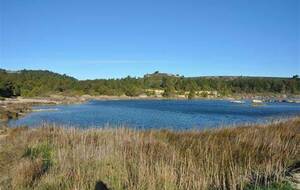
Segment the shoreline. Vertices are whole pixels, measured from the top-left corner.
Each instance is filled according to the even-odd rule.
[[[0,100],[0,122],[5,122],[11,119],[16,119],[25,115],[32,112],[32,106],[51,105],[76,104],[81,104],[89,101],[96,100],[102,101],[111,100],[189,100],[185,97],[168,97],[142,96],[133,97],[125,96],[105,96],[107,95],[99,96],[93,96],[89,95],[75,96],[49,95],[51,96],[43,97],[26,98],[22,97],[10,98],[5,98],[4,100]],[[295,95],[296,99],[294,102],[288,101],[294,98],[288,98],[278,97],[274,98],[274,96],[264,96],[266,97],[256,95],[256,96],[252,95],[247,97],[239,95],[240,96],[224,97],[206,97],[208,98],[201,97],[197,97],[192,100],[225,100],[229,101],[242,100],[248,100],[256,98],[264,101],[265,102],[282,102],[299,103],[298,95]]]
[[[23,98],[24,97],[10,98],[5,98],[5,100],[0,100],[0,122],[7,121],[10,119],[15,119],[24,116],[32,111],[32,107],[35,106],[49,105],[80,104],[90,101],[95,100],[103,101],[110,100],[186,100],[187,98],[176,97],[172,98],[139,96],[138,97],[120,96],[92,96],[88,95],[78,96],[69,96],[51,95],[53,96],[45,97]],[[196,99],[211,100],[226,100],[223,98],[198,98]]]

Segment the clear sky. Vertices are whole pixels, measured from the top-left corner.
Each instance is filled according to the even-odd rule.
[[[294,0],[79,0],[0,0],[0,68],[13,70],[24,69],[45,69],[70,75],[80,79],[108,78],[123,77],[128,75],[138,76],[158,70],[162,72],[174,73],[189,76],[217,75],[290,76],[300,73],[300,0]]]

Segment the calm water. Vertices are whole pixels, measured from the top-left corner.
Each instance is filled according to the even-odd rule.
[[[300,115],[300,105],[288,103],[268,103],[262,106],[252,106],[249,102],[245,104],[236,104],[228,101],[214,100],[125,100],[114,100],[110,101],[91,101],[87,103],[78,105],[39,106],[33,108],[39,112],[33,112],[22,118],[17,120],[11,120],[9,123],[10,126],[17,126],[21,125],[36,126],[43,122],[62,124],[85,128],[86,127],[100,127],[108,125],[119,126],[124,126],[138,128],[171,128],[176,129],[199,128],[206,128],[227,125],[245,123],[266,122],[275,119],[297,115]]]

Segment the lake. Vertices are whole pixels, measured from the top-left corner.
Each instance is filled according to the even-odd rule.
[[[9,121],[9,126],[17,126],[26,125],[32,127],[38,126],[42,123],[53,123],[84,128],[91,127],[97,127],[110,126],[117,127],[122,126],[145,129],[152,128],[190,129],[193,128],[199,129],[223,126],[250,123],[264,123],[276,119],[300,115],[300,105],[291,103],[267,103],[261,106],[252,106],[249,101],[244,104],[238,104],[223,100],[108,100],[104,101],[92,101],[82,104],[67,105],[41,106],[32,107],[35,111],[19,119]]]

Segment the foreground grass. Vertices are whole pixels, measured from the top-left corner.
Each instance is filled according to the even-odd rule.
[[[165,130],[157,131],[139,131],[123,128],[114,129],[110,128],[82,130],[70,128],[66,129],[56,126],[45,126],[35,129],[19,128],[9,129],[6,134],[0,137],[0,189],[94,189],[97,182],[103,182],[111,189],[117,190],[122,189],[194,189],[198,190],[205,189],[293,189],[285,180],[287,169],[292,165],[300,161],[300,117],[287,121],[268,125],[228,128],[204,131],[198,131],[174,132]]]

